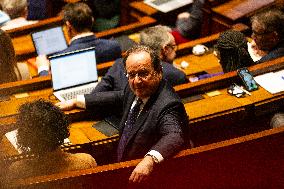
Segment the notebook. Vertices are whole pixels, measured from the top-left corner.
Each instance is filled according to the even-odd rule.
[[[34,44],[34,46],[38,55],[51,55],[55,53],[59,52],[67,48],[68,46],[66,40],[64,36],[63,30],[61,26],[57,26],[59,27],[48,28],[48,29],[32,33],[32,40]]]
[[[183,6],[193,3],[193,0],[144,0],[144,3],[147,4],[152,7],[162,12],[166,13],[170,11],[174,10]]]
[[[76,98],[77,95],[82,94],[88,94],[94,89],[97,84],[98,80],[98,74],[97,70],[95,52],[95,47],[80,50],[52,56],[49,57],[51,69],[52,80],[52,84],[54,92],[53,94],[61,101],[69,100]]]

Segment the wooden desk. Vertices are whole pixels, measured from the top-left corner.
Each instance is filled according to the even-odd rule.
[[[261,88],[258,90],[252,92],[252,96],[247,96],[244,98],[238,98],[228,95],[225,88],[218,91],[222,94],[213,97],[209,97],[205,94],[202,94],[204,99],[192,102],[186,103],[185,106],[186,111],[190,118],[190,124],[197,134],[203,135],[205,134],[208,138],[204,140],[203,136],[199,136],[200,138],[196,143],[199,145],[208,143],[208,141],[220,140],[218,137],[213,139],[209,137],[202,131],[210,128],[217,128],[229,124],[241,124],[244,119],[249,116],[250,111],[260,102],[264,105],[270,105],[273,101],[277,102],[278,100],[283,101],[284,97],[284,92],[273,95]],[[0,112],[1,117],[0,120],[8,117],[12,117],[16,115],[18,107],[22,104],[39,98],[43,98],[55,102],[55,99],[50,99],[51,89],[45,89],[37,91],[29,92],[29,97],[17,99],[11,95],[11,101],[0,102],[1,109]],[[73,144],[84,143],[104,138],[105,136],[101,134],[98,135],[98,131],[90,126],[95,122],[76,122],[76,119],[71,130],[71,140]],[[80,119],[84,119],[84,112],[79,112],[79,110],[76,110],[69,112],[69,116],[75,116],[80,113]],[[271,113],[272,110],[267,109],[265,114]],[[222,121],[216,126],[216,120]],[[10,124],[14,122],[14,120],[10,120]],[[277,106],[281,106],[280,102]],[[238,118],[238,122],[234,121]],[[210,124],[206,125],[207,124],[209,120]],[[221,132],[225,133],[226,131]]]
[[[175,10],[171,11],[167,13],[163,13],[152,7],[146,4],[142,1],[134,1],[129,4],[130,8],[130,15],[135,18],[139,18],[145,16],[145,15],[150,16],[156,19],[159,23],[163,25],[174,26],[176,21],[177,15],[182,12],[187,11],[191,5],[191,4],[184,6]]]
[[[245,24],[250,25],[248,18],[258,11],[259,11],[270,6],[274,4],[274,0],[232,0],[228,2],[212,8],[212,16],[211,29],[211,33],[216,33],[224,30],[225,29],[238,22],[241,22]]]
[[[222,72],[222,68],[218,61],[217,57],[212,53],[209,52],[209,53],[199,56],[197,56],[192,54],[175,59],[174,64],[176,64],[180,69],[180,65],[182,61],[185,61],[189,63],[189,66],[186,68],[181,68],[181,70],[185,72],[187,76],[198,74],[200,74],[204,72],[211,73],[209,74],[214,73]]]
[[[158,189],[161,188],[174,188],[178,189],[193,188],[197,189],[208,188],[256,188],[260,187],[267,188],[283,188],[283,163],[284,155],[283,150],[284,140],[284,127],[253,134],[200,147],[181,151],[178,155],[156,167],[146,183],[143,183],[144,188]],[[129,184],[128,179],[132,171],[141,159],[130,161],[99,166],[95,168],[43,176],[24,179],[19,180],[14,183],[17,188],[53,188],[70,189],[74,188],[78,189],[98,187],[107,189],[118,188],[136,188]]]

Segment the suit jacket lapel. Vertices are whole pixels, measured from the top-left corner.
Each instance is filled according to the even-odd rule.
[[[150,97],[148,101],[146,103],[139,115],[134,126],[131,131],[130,137],[128,138],[127,145],[129,141],[135,136],[138,131],[142,126],[146,120],[149,114],[149,110],[151,107],[153,103],[154,98],[156,97],[154,96],[152,97]]]
[[[156,99],[159,95],[161,90],[162,90],[164,85],[166,84],[164,83],[163,79],[159,86],[156,93],[155,93],[149,98],[139,116],[138,117],[134,126],[134,128],[132,128],[131,133],[127,141],[126,147],[127,146],[130,140],[135,136],[139,129],[144,123],[149,114],[149,110],[153,104],[156,100]],[[134,100],[135,96],[132,92],[133,97],[128,99],[132,99],[131,102],[128,102],[126,107],[128,111],[127,112],[125,116],[124,114],[123,121],[124,125],[123,127],[124,129],[126,118],[127,120],[127,116],[130,110],[130,108]]]
[[[121,135],[125,126],[125,123],[127,119],[128,114],[130,110],[132,104],[135,98],[135,95],[132,93],[130,93],[129,98],[126,99],[128,99],[126,103],[125,102],[124,112],[121,123],[120,128],[120,135]]]

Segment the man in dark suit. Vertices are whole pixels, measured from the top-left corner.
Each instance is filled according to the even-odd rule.
[[[71,40],[68,48],[58,53],[59,54],[91,47],[96,47],[96,60],[98,64],[109,61],[114,60],[121,57],[121,49],[117,41],[114,40],[98,39],[92,31],[92,27],[94,20],[92,14],[92,10],[86,4],[81,2],[75,3],[70,3],[65,6],[63,10],[63,19],[67,29],[68,35]],[[43,68],[39,67],[38,72],[40,76],[49,74],[47,69],[48,65]],[[38,65],[41,65],[41,62],[37,62]]]
[[[117,58],[121,57],[121,50],[118,42],[113,40],[99,39],[91,31],[94,19],[92,15],[91,9],[84,3],[79,2],[77,3],[71,3],[66,5],[63,10],[63,19],[67,27],[68,34],[71,39],[71,43],[70,43],[69,47],[61,52],[67,52],[85,48],[92,47],[96,47],[96,53],[97,63],[105,62],[117,59]]]
[[[251,20],[252,26],[252,37],[256,45],[255,45],[254,49],[255,51],[259,50],[263,52],[264,52],[261,59],[256,62],[256,63],[260,63],[274,59],[284,56],[284,16],[283,12],[279,9],[275,8],[271,8],[258,13],[253,16]]]
[[[120,139],[117,152],[118,161],[129,160],[139,158],[143,158],[141,162],[136,166],[129,179],[132,182],[141,182],[151,173],[155,164],[171,157],[182,149],[188,139],[185,135],[187,134],[188,124],[188,119],[182,102],[174,91],[162,78],[162,70],[159,58],[153,50],[145,46],[136,46],[128,51],[125,60],[125,66],[129,85],[122,91],[115,91],[99,92],[92,94],[81,96],[77,96],[77,99],[62,102],[57,104],[62,110],[68,110],[77,107],[91,109],[96,116],[110,114],[117,111],[123,111],[123,116],[120,125]],[[132,115],[136,112],[136,116]]]
[[[162,26],[155,26],[143,30],[140,34],[140,44],[143,45],[149,46],[156,51],[160,56],[163,74],[163,78],[167,81],[169,85],[174,86],[181,84],[187,83],[188,80],[184,72],[180,70],[173,66],[173,61],[176,56],[176,44],[172,34],[168,31],[166,27]],[[102,79],[100,83],[98,84],[93,92],[105,91],[120,90],[124,89],[128,82],[127,78],[126,78],[124,65],[121,59],[117,59],[112,67],[108,71]]]

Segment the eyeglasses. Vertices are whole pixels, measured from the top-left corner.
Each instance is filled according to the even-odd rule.
[[[175,44],[167,44],[166,46],[171,48],[172,50],[177,51],[178,50],[178,46]]]
[[[252,35],[257,36],[261,36],[269,34],[273,32],[274,31],[270,31],[258,32],[253,30],[252,33]]]
[[[136,78],[136,75],[139,79],[146,80],[147,80],[149,76],[153,73],[153,71],[143,70],[142,71],[135,73],[127,73],[126,76],[128,79],[128,80],[132,80]]]

